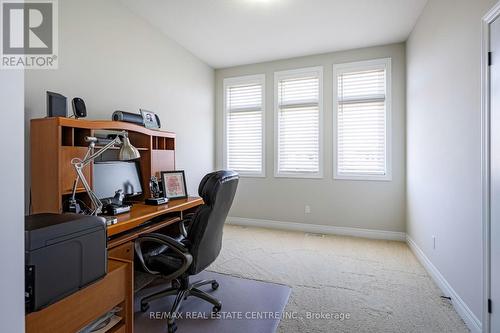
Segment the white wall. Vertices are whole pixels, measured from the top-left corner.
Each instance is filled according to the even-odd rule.
[[[29,71],[26,75],[26,111],[28,119],[46,116],[45,92],[49,90],[61,93],[71,99],[76,96],[85,99],[89,119],[111,119],[112,111],[119,110],[138,112],[141,107],[160,114],[162,129],[177,132],[176,168],[185,170],[190,194],[197,194],[197,187],[203,175],[213,170],[214,164],[214,70],[128,9],[119,1],[91,1],[65,0],[59,2],[59,69],[50,71],[45,70]],[[29,121],[26,125],[27,136],[29,131]],[[29,180],[29,168],[27,168],[27,179]],[[29,193],[29,181],[26,192]]]
[[[481,321],[482,309],[482,258],[480,120],[480,76],[481,18],[493,4],[495,0],[429,0],[425,9],[407,43],[407,232],[467,305],[477,318]],[[432,245],[432,234],[437,237],[436,250]]]
[[[217,156],[217,165],[222,167],[222,112],[223,78],[262,73],[266,75],[266,178],[242,178],[230,215],[236,217],[347,227],[352,227],[393,231],[405,231],[405,65],[405,44],[396,44],[275,61],[216,70]],[[392,84],[393,88],[392,113],[392,122],[393,138],[392,144],[393,160],[393,180],[388,182],[370,181],[333,180],[333,147],[333,81],[332,64],[380,58],[392,57]],[[274,178],[273,119],[273,88],[274,72],[312,66],[323,66],[324,94],[324,179],[298,179]],[[311,205],[311,214],[304,214],[304,205]]]
[[[24,184],[24,156],[23,152],[24,146],[24,114],[23,110],[24,98],[24,76],[22,71],[12,70],[0,70],[0,115],[2,119],[0,123],[0,132],[3,138],[2,155],[0,166],[0,184],[2,184],[2,192],[0,192],[0,209],[2,213],[1,224],[0,259],[1,274],[0,293],[0,326],[2,331],[17,333],[24,332]]]

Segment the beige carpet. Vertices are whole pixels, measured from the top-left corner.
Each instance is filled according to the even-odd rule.
[[[440,291],[404,242],[372,240],[332,235],[321,236],[302,233],[226,225],[224,232],[223,250],[209,270],[241,277],[286,284],[292,287],[292,294],[285,310],[292,318],[283,318],[277,331],[282,333],[331,332],[416,332],[433,333],[469,331],[448,300],[442,299]],[[337,317],[333,319],[308,319],[308,313],[328,315]],[[350,319],[339,320],[341,315]]]

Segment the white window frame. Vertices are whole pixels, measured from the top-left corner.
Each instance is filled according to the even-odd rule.
[[[383,58],[364,61],[336,64],[333,65],[333,129],[334,136],[333,145],[333,159],[334,169],[333,178],[340,180],[355,180],[378,181],[392,181],[392,92],[392,81],[391,58]],[[345,72],[355,71],[359,71],[384,68],[386,72],[385,112],[385,153],[386,171],[385,175],[373,175],[357,173],[343,174],[338,174],[338,153],[337,149],[338,137],[338,129],[337,125],[338,113],[338,75]]]
[[[236,77],[225,78],[223,81],[223,137],[222,150],[223,168],[227,170],[227,117],[228,113],[227,106],[227,87],[235,85],[258,83],[262,85],[262,160],[261,171],[260,173],[248,172],[239,172],[240,177],[255,177],[262,178],[266,177],[266,135],[265,130],[266,126],[265,122],[266,116],[266,95],[265,74],[258,74],[254,75],[248,75]]]
[[[324,170],[323,163],[323,119],[324,115],[323,94],[323,66],[317,66],[315,67],[311,67],[296,69],[275,72],[274,75],[274,176],[277,178],[314,178],[318,179],[324,177],[323,170]],[[278,84],[280,80],[290,78],[297,78],[301,76],[307,76],[313,74],[318,75],[319,81],[319,98],[318,102],[319,110],[319,168],[317,173],[289,173],[279,172],[278,168],[279,152],[279,99]]]

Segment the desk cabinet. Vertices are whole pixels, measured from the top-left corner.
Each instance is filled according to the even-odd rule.
[[[27,333],[73,333],[81,329],[117,306],[121,306],[122,310],[118,315],[123,319],[108,332],[112,333],[119,332],[133,333],[133,262],[125,260],[110,258],[108,261],[108,272],[106,276],[100,280],[57,302],[41,310],[28,314],[25,319]]]
[[[108,250],[108,257],[123,259],[131,261],[135,260],[134,259],[134,242],[130,241],[115,247]]]

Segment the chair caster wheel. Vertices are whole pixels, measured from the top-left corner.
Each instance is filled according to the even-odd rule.
[[[214,306],[212,310],[213,313],[219,313],[221,311],[222,305],[221,303],[220,305]]]
[[[212,285],[211,284],[213,290],[217,290],[219,286],[218,282],[213,282]]]
[[[142,304],[141,302],[141,312],[146,312],[149,308],[149,306],[150,308],[149,303]]]
[[[170,324],[168,324],[168,333],[173,333],[177,331],[177,325],[174,323]]]

